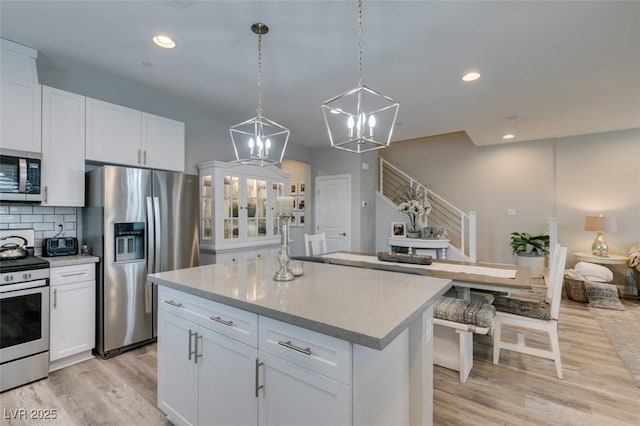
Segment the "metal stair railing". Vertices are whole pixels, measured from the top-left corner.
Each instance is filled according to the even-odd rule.
[[[379,158],[379,182],[378,190],[380,194],[397,206],[404,200],[400,199],[406,188],[418,186],[423,188],[432,207],[431,212],[427,218],[428,225],[446,230],[446,238],[450,240],[450,245],[455,247],[472,261],[476,261],[477,256],[476,245],[476,213],[472,211],[467,213],[458,208],[400,169],[382,158]]]

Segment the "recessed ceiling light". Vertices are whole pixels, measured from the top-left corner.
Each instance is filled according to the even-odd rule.
[[[477,72],[469,72],[462,77],[462,80],[466,82],[471,82],[476,80],[480,78],[481,74]]]
[[[176,43],[169,37],[165,35],[155,35],[152,39],[153,42],[158,46],[164,48],[170,49],[175,47]]]
[[[511,139],[515,137],[515,135],[513,134],[505,134],[504,136],[503,134],[503,139]]]

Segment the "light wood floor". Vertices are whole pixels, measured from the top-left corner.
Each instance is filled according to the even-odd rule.
[[[506,351],[502,352],[500,365],[494,366],[491,361],[491,341],[483,336],[476,342],[474,367],[465,385],[458,382],[458,373],[439,367],[435,367],[434,423],[438,425],[640,425],[640,390],[586,306],[575,302],[562,301],[559,333],[565,380],[556,380],[553,362]],[[156,408],[156,357],[155,344],[104,361],[95,359],[52,373],[47,379],[0,394],[0,424],[86,425],[167,425],[164,415]],[[11,410],[19,409],[56,409],[57,419],[38,421],[11,420]]]

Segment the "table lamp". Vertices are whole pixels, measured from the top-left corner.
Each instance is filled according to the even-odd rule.
[[[606,217],[600,215],[596,216],[585,216],[585,223],[584,227],[585,231],[593,231],[598,233],[592,245],[592,254],[596,256],[604,257],[608,257],[608,246],[603,237],[603,233],[607,226]]]

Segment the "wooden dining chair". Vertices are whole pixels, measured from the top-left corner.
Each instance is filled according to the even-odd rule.
[[[500,349],[509,350],[553,360],[555,364],[556,374],[559,379],[563,379],[558,334],[558,322],[564,270],[567,253],[567,247],[554,248],[549,270],[549,279],[546,300],[523,300],[507,297],[497,297],[493,303],[496,309],[493,336],[493,364],[499,364]],[[528,346],[525,339],[526,331],[535,331],[547,333],[550,349],[544,349]],[[502,329],[512,329],[516,331],[517,337],[517,343],[502,341]]]
[[[318,234],[304,234],[305,246],[305,252],[306,256],[316,256],[327,252],[326,240],[325,233]]]

